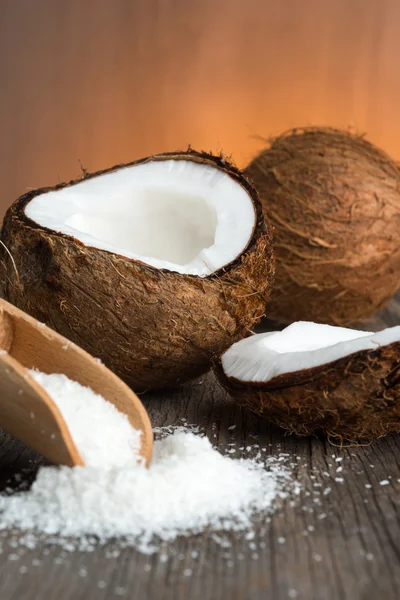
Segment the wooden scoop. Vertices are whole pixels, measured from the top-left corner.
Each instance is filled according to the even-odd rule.
[[[45,391],[28,373],[25,369],[37,369],[47,374],[62,373],[81,384],[87,386],[113,404],[121,412],[127,415],[131,424],[134,428],[142,431],[140,452],[148,466],[151,460],[153,441],[152,427],[147,412],[138,398],[127,385],[102,364],[82,349],[54,331],[0,298],[0,426],[40,453],[54,463],[71,466],[84,465],[83,461],[73,441],[68,428],[57,406]]]

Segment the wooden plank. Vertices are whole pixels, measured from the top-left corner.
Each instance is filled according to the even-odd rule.
[[[288,453],[294,465],[294,475],[305,488],[300,497],[286,499],[269,523],[265,518],[257,523],[255,540],[247,540],[240,536],[228,536],[232,546],[223,548],[207,533],[180,539],[155,555],[147,556],[130,549],[118,550],[118,544],[113,544],[90,553],[68,553],[58,548],[41,546],[32,550],[15,548],[18,533],[3,532],[0,536],[3,551],[0,555],[0,600],[98,600],[123,597],[160,600],[209,599],[257,600],[297,598],[303,600],[373,600],[380,598],[398,600],[400,581],[400,436],[390,436],[366,447],[337,449],[318,439],[289,436],[236,406],[218,386],[211,374],[174,391],[148,394],[143,398],[154,426],[179,424],[183,418],[204,428],[210,439],[222,449],[231,441],[237,442],[238,446],[259,443],[269,454]],[[42,460],[3,433],[0,442],[0,487],[4,487],[8,478],[24,469],[23,478],[29,484]],[[393,301],[379,319],[400,322],[400,301]],[[328,488],[332,488],[329,494],[319,493]],[[344,466],[341,474],[336,470],[339,465]],[[379,484],[389,478],[389,486]],[[343,477],[343,482],[334,481],[336,477]],[[344,459],[339,463],[334,460],[338,457]],[[227,429],[235,423],[235,430]]]

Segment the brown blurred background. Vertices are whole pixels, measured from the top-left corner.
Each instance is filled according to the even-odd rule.
[[[241,166],[261,147],[257,135],[268,136],[293,126],[324,124],[354,128],[368,133],[369,138],[400,159],[400,120],[398,116],[400,92],[400,0],[84,0],[0,0],[0,216],[15,197],[32,187],[48,185],[79,175],[79,160],[91,171],[160,151],[187,147],[188,143],[197,148],[230,153]]]

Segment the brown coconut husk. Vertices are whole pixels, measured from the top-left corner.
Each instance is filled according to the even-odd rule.
[[[92,178],[133,164],[170,159],[195,161],[224,171],[244,188],[252,199],[257,217],[252,237],[243,252],[234,262],[205,278],[163,270],[107,251],[85,246],[78,240],[38,225],[24,215],[24,208],[36,196],[44,192],[78,184],[81,180],[29,192],[17,200],[6,213],[2,233],[2,241],[9,253],[1,248],[1,275],[5,298],[96,356],[137,391],[177,385],[208,371],[213,353],[221,353],[234,342],[248,334],[251,327],[264,315],[274,269],[270,226],[263,217],[261,206],[256,192],[239,171],[223,158],[191,151],[162,154],[88,175]]]
[[[278,376],[266,383],[246,383],[225,375],[219,362],[216,367],[216,372],[220,382],[238,403],[292,433],[302,436],[313,434],[324,434],[334,444],[355,444],[369,442],[390,433],[400,432],[400,341],[374,350],[361,351],[322,366]]]
[[[245,170],[245,174],[252,180],[260,194],[264,211],[274,226],[274,247],[277,263],[274,289],[268,308],[268,316],[284,323],[303,320],[340,325],[347,325],[367,318],[383,307],[400,287],[400,172],[393,159],[360,136],[330,128],[307,128],[292,130],[272,140],[268,148],[253,160]]]

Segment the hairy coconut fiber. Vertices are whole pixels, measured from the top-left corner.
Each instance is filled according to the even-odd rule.
[[[367,318],[384,306],[400,286],[400,171],[394,162],[384,153],[361,137],[347,132],[328,128],[307,128],[288,132],[270,142],[270,146],[249,164],[245,172],[259,192],[265,210],[275,228],[274,247],[276,258],[276,274],[274,288],[267,315],[284,323],[303,320],[340,325],[346,325]]]
[[[2,247],[1,266],[4,294],[7,300],[47,324],[97,357],[137,391],[177,385],[209,370],[212,355],[221,353],[233,343],[248,334],[249,330],[265,313],[273,270],[271,228],[263,217],[257,193],[238,171],[222,158],[190,151],[186,153],[169,153],[144,159],[139,163],[173,159],[195,161],[222,170],[245,188],[253,201],[257,216],[256,225],[247,248],[233,263],[204,278],[161,269],[106,251],[86,246],[76,239],[40,226],[25,216],[24,207],[37,195],[52,188],[31,191],[17,200],[6,213],[1,239],[8,252]],[[89,176],[94,177],[130,165],[121,165]],[[77,182],[55,186],[55,190]]]
[[[322,366],[278,376],[266,383],[246,383],[225,375],[220,364],[215,367],[219,380],[233,398],[245,407],[287,430],[298,435],[325,434],[331,442],[338,444],[371,441],[389,433],[400,432],[400,343],[396,342],[373,350],[361,351]]]

